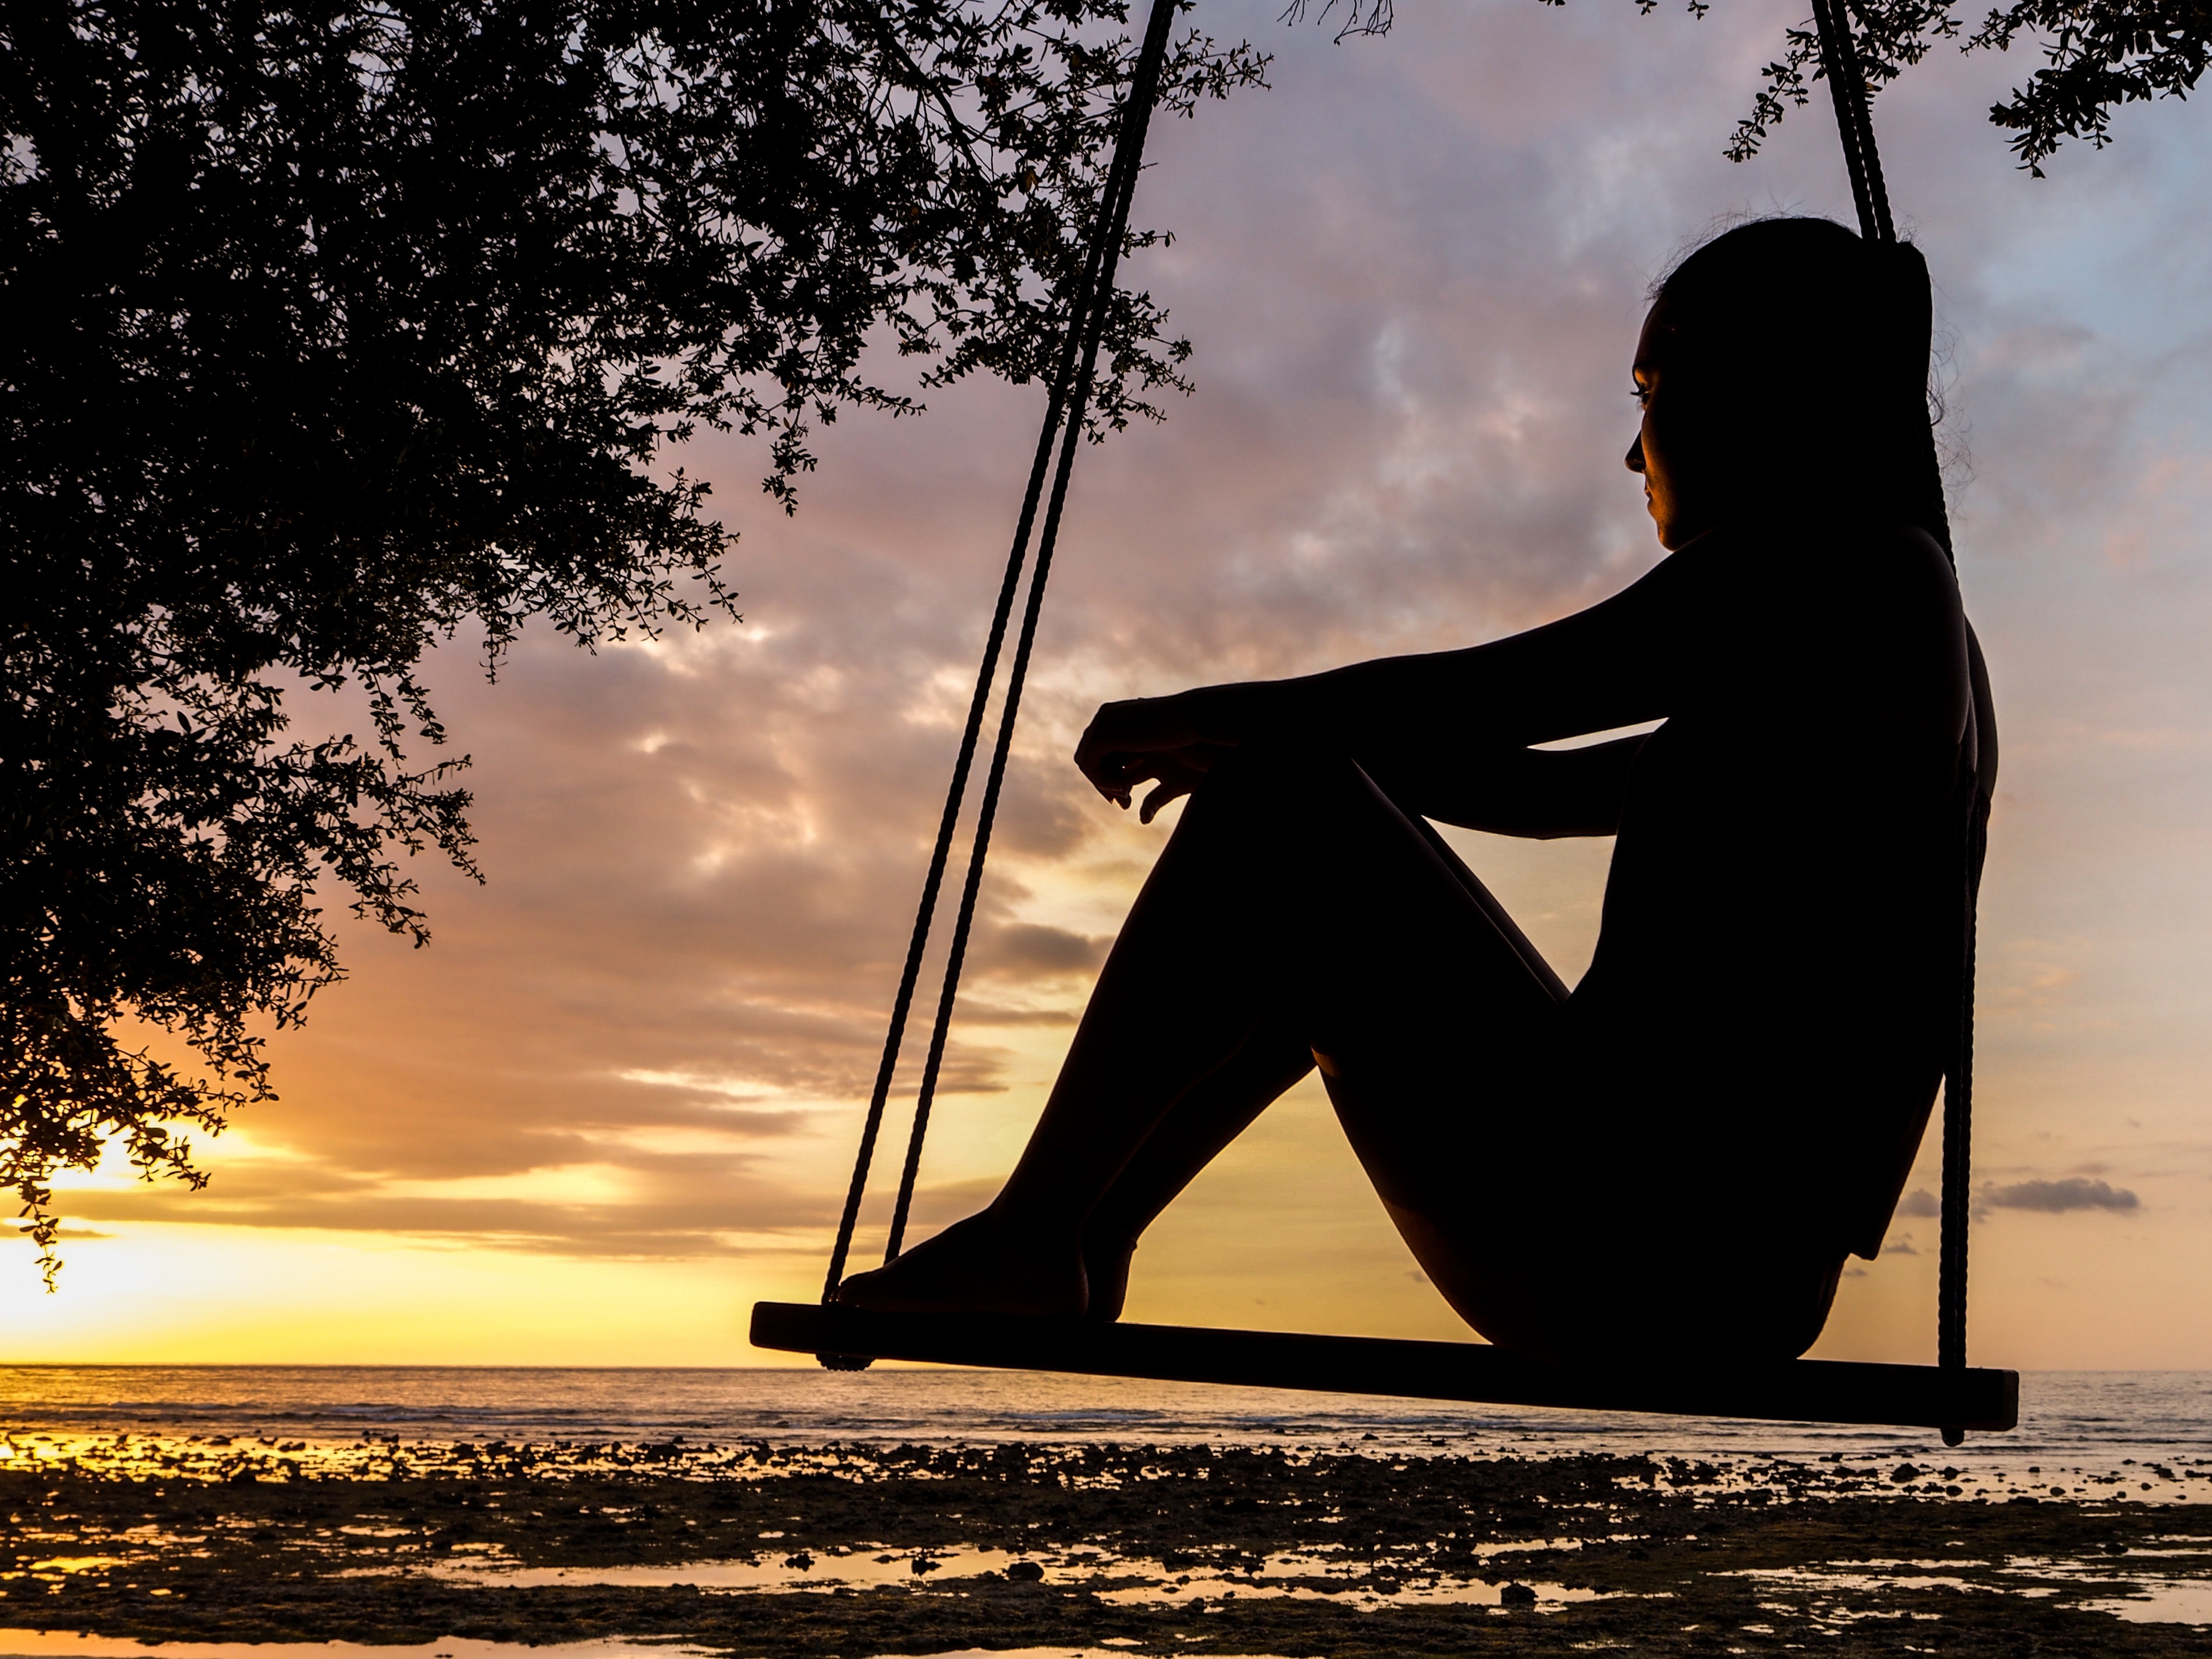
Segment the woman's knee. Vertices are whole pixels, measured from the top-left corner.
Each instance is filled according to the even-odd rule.
[[[1261,743],[1243,744],[1227,752],[1198,787],[1185,816],[1265,826],[1271,842],[1342,846],[1377,836],[1411,846],[1419,836],[1405,816],[1372,781],[1347,752]]]
[[[1251,742],[1228,750],[1220,757],[1196,793],[1195,799],[1244,801],[1301,801],[1314,794],[1349,788],[1358,771],[1347,753],[1299,748],[1287,743]]]
[[[1307,873],[1336,861],[1332,854],[1344,848],[1353,820],[1360,815],[1359,787],[1364,781],[1348,756],[1297,754],[1285,745],[1245,744],[1226,752],[1194,790],[1176,830],[1177,840],[1232,841],[1255,875],[1285,860]]]

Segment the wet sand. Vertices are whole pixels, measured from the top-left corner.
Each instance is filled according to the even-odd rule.
[[[2203,1656],[2212,1644],[2212,1465],[2135,1464],[2092,1475],[2025,1467],[1996,1475],[1869,1458],[1814,1462],[1363,1451],[1356,1443],[1223,1449],[1193,1446],[399,1445],[19,1437],[0,1473],[0,1626],[159,1642],[667,1641],[730,1655],[866,1656],[1012,1648],[1294,1656],[1778,1653],[1792,1647],[1876,1654]]]

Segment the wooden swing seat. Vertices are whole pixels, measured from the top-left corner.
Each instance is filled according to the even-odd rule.
[[[2019,1378],[2013,1370],[1802,1359],[1768,1365],[1687,1368],[1677,1365],[1549,1366],[1483,1343],[1391,1340],[1011,1316],[884,1314],[830,1304],[762,1302],[753,1307],[750,1339],[757,1347],[817,1355],[1489,1403],[1759,1419],[2006,1431],[2016,1426]]]

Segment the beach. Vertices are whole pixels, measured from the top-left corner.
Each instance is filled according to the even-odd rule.
[[[1956,1452],[1865,1431],[1713,1425],[1706,1452],[1574,1443],[1571,1426],[1547,1413],[1479,1418],[1435,1405],[1154,1393],[1151,1422],[1101,1434],[1101,1419],[1141,1417],[1138,1386],[896,1371],[860,1381],[762,1373],[597,1374],[609,1404],[629,1394],[632,1411],[588,1413],[559,1382],[476,1373],[477,1407],[451,1376],[319,1373],[306,1381],[182,1371],[92,1380],[13,1372],[1,1482],[6,1505],[0,1652],[62,1652],[40,1632],[204,1652],[205,1644],[531,1644],[647,1643],[731,1655],[945,1654],[976,1650],[1270,1655],[1650,1653],[2203,1654],[2212,1620],[2212,1452],[2189,1432],[2205,1379],[2130,1383],[2138,1420],[2036,1421]],[[508,1418],[556,1408],[604,1428],[627,1416],[708,1418],[719,1395],[724,1422],[603,1437],[401,1432],[435,1395],[451,1419],[504,1399]],[[943,1407],[979,1388],[1000,1402],[964,1435]],[[1049,1424],[1081,1417],[1079,1434],[1018,1433],[1024,1399]],[[733,1422],[781,1410],[781,1434],[728,1434]],[[93,1401],[121,1380],[155,1384],[147,1399]],[[2113,1397],[2108,1383],[2073,1385],[2072,1405]],[[1184,1399],[1204,1418],[1202,1438],[1174,1410]],[[877,1420],[859,1431],[851,1402],[870,1402]],[[1258,1401],[1274,1420],[1236,1423]]]

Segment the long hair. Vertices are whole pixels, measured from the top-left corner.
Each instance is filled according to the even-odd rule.
[[[1668,335],[1663,363],[1741,478],[1757,493],[1790,496],[1801,505],[1826,501],[1848,513],[1919,526],[1951,552],[1928,389],[1933,307],[1926,262],[1911,244],[1874,244],[1824,217],[1774,217],[1741,224],[1695,249],[1663,279],[1656,291]]]

